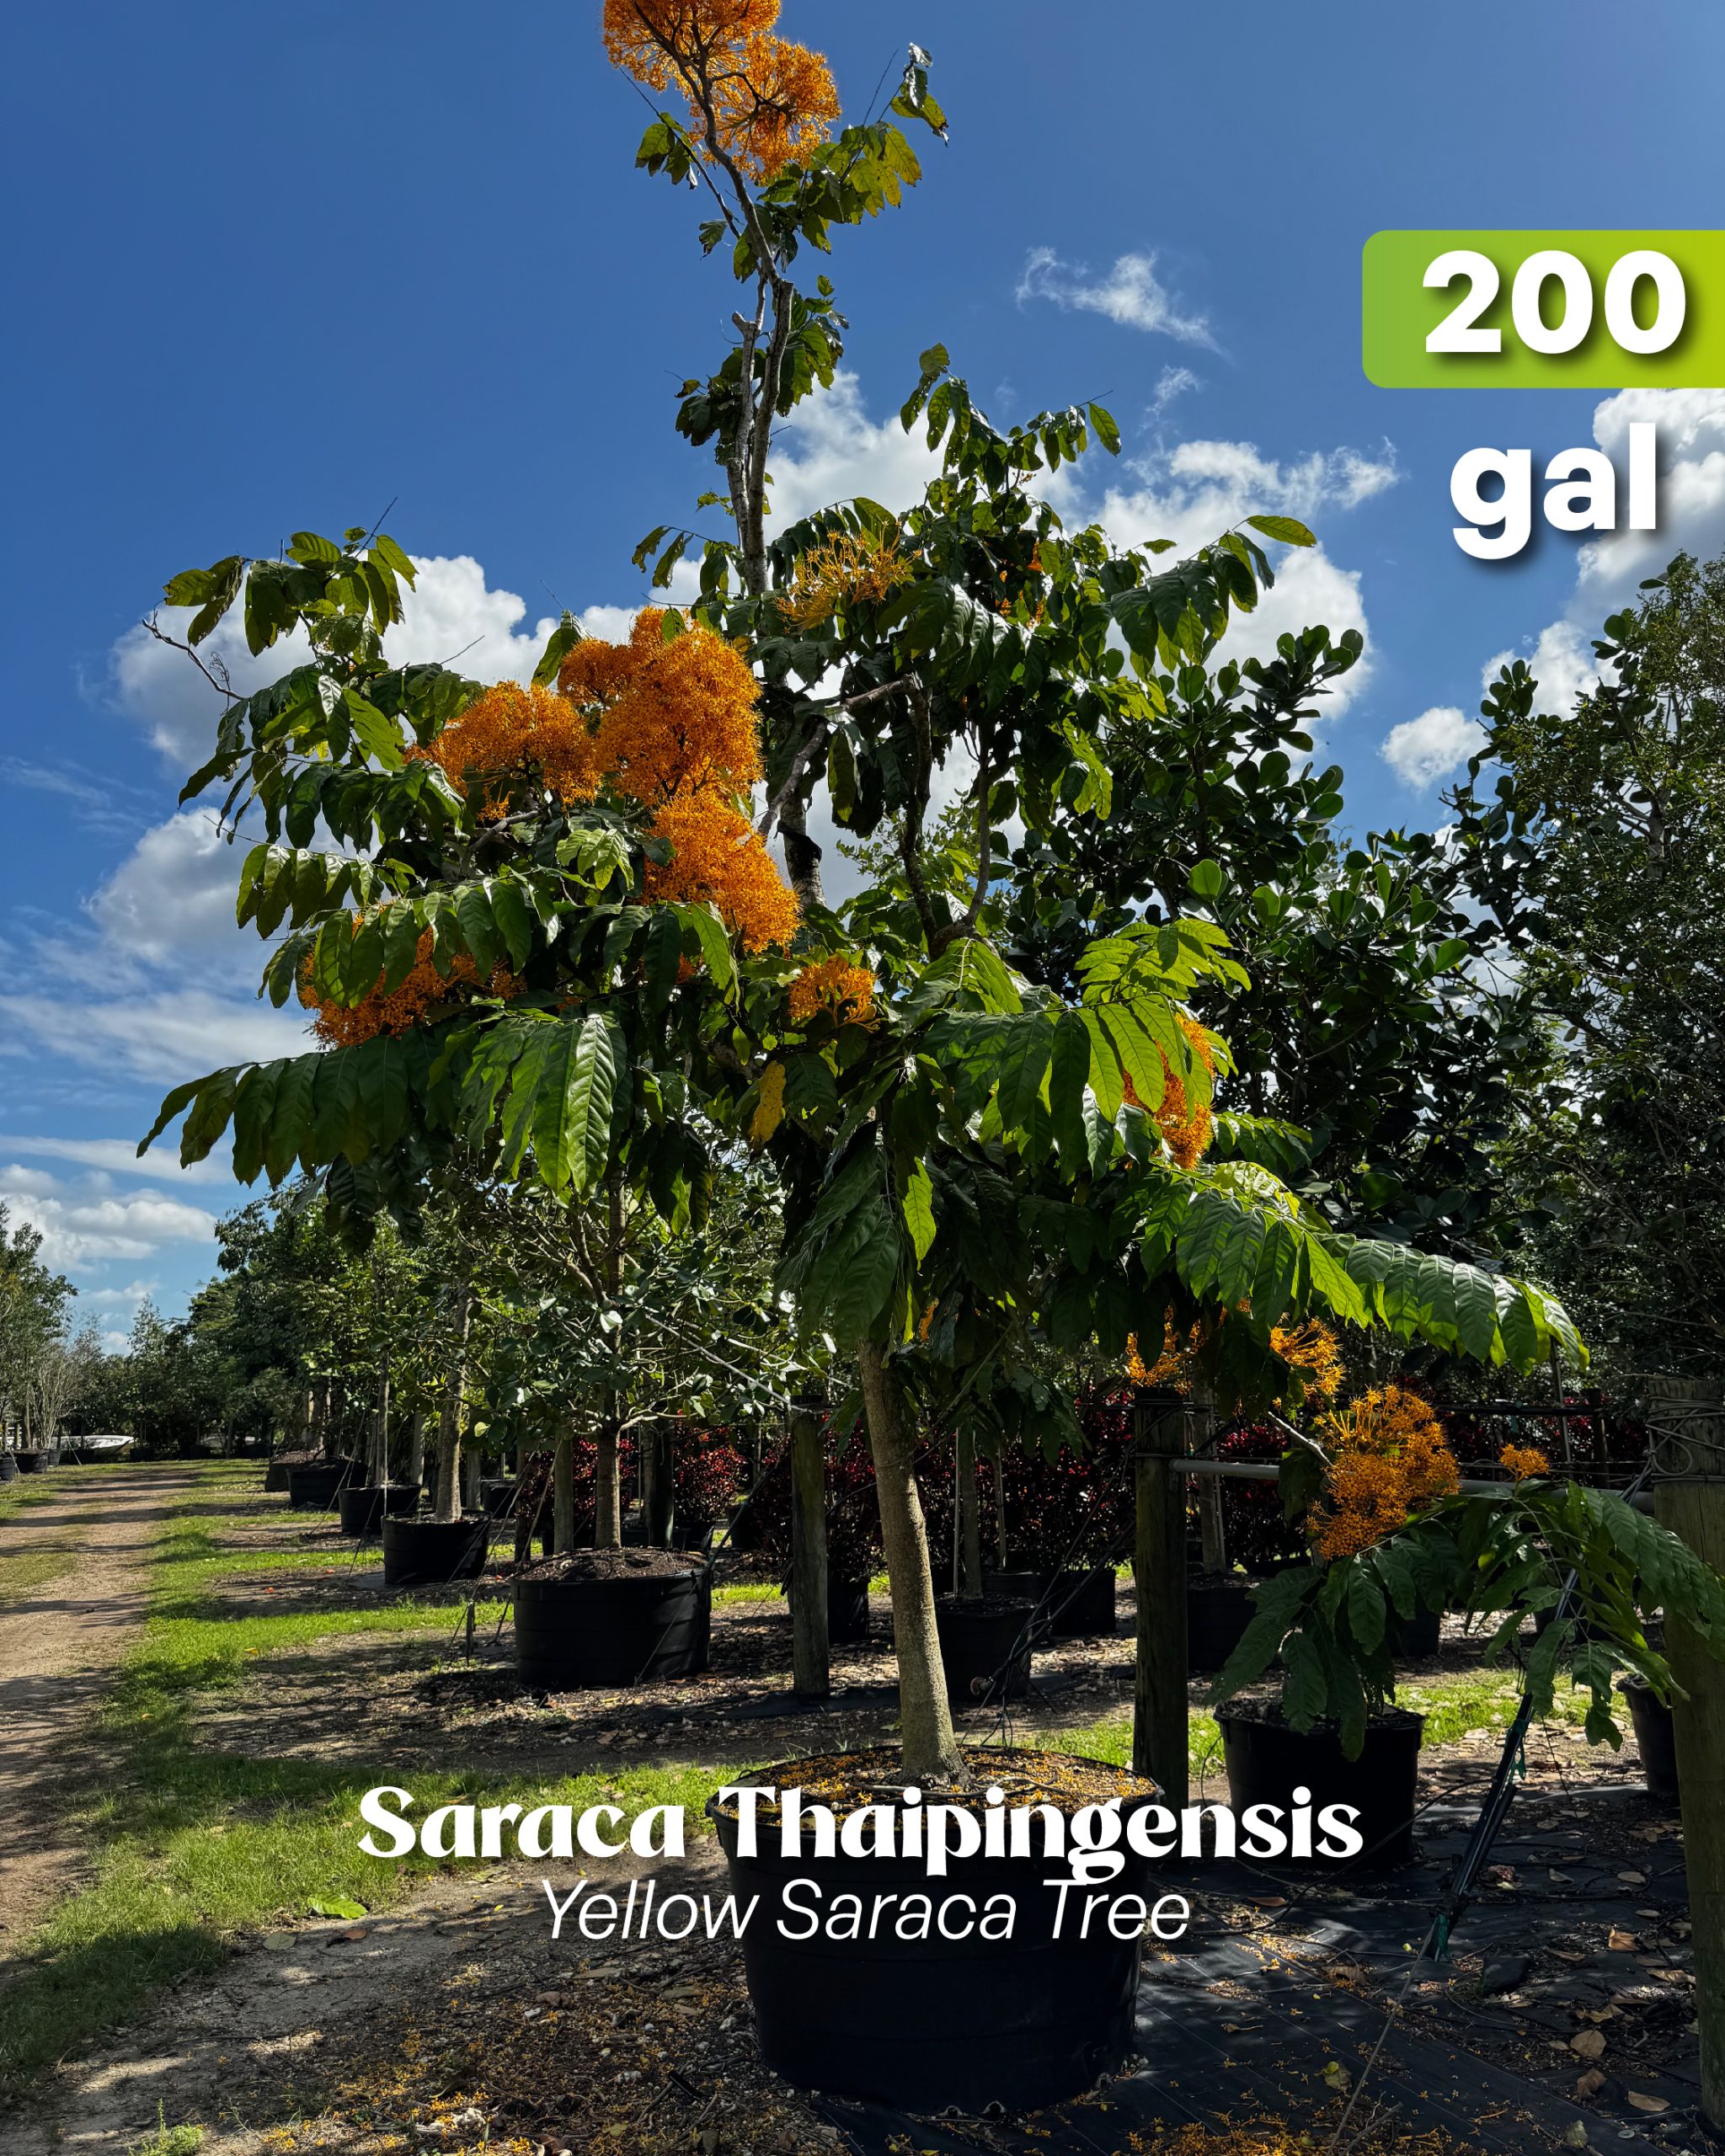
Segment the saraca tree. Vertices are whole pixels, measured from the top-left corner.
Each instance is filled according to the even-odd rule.
[[[1122,718],[1155,726],[1177,672],[1198,668],[1273,578],[1263,543],[1310,544],[1302,526],[1267,516],[1167,567],[1092,526],[1068,530],[1046,499],[1046,474],[1119,434],[1097,405],[996,428],[933,346],[903,414],[941,453],[940,473],[903,515],[855,500],[766,536],[764,462],[770,419],[820,379],[835,350],[829,293],[805,302],[789,283],[790,254],[897,195],[905,151],[890,120],[823,141],[825,71],[772,35],[772,0],[610,0],[612,50],[637,74],[681,88],[690,116],[660,115],[642,148],[645,165],[712,181],[737,272],[758,296],[729,360],[682,405],[684,431],[717,444],[738,536],[703,544],[697,606],[644,613],[622,647],[558,630],[533,689],[479,688],[441,669],[391,669],[381,643],[410,565],[384,540],[297,538],[286,563],[227,562],[168,587],[200,608],[193,639],[242,595],[255,649],[302,623],[313,658],[275,687],[231,708],[202,785],[219,776],[265,827],[241,875],[240,918],[286,935],[265,976],[279,1003],[302,985],[329,1047],[193,1081],[163,1104],[195,1159],[233,1121],[238,1172],[319,1171],[339,1208],[408,1207],[459,1145],[488,1177],[537,1180],[556,1193],[641,1193],[675,1227],[702,1214],[713,1131],[770,1159],[784,1192],[783,1280],[807,1334],[826,1333],[858,1370],[894,1599],[905,1773],[922,1784],[963,1781],[936,1637],[931,1566],[912,1463],[916,1415],[927,1407],[985,1444],[1061,1441],[1071,1422],[1047,1354],[1096,1342],[1108,1356],[1223,1310],[1259,1337],[1321,1314],[1525,1368],[1580,1346],[1562,1310],[1531,1284],[1328,1230],[1274,1172],[1291,1138],[1277,1123],[1211,1110],[1228,1050],[1190,1006],[1242,984],[1243,972],[1213,922],[1129,920],[1076,954],[1065,981],[1033,983],[1001,958],[998,901],[1009,819],[1034,840],[1108,814],[1111,779],[1098,739]],[[841,824],[891,837],[886,872],[841,915],[823,908],[801,819],[823,773]],[[961,862],[930,804],[955,778],[964,798]],[[916,53],[894,109],[937,121]],[[762,848],[788,828],[800,914]],[[765,776],[761,827],[742,820],[743,792]]]

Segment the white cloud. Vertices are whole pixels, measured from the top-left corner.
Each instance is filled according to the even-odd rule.
[[[1095,312],[1116,323],[1149,333],[1167,334],[1180,341],[1214,348],[1215,339],[1205,317],[1187,312],[1156,277],[1155,253],[1128,253],[1119,257],[1110,270],[1097,278],[1084,264],[1064,263],[1051,247],[1031,249],[1015,292],[1019,302],[1044,299],[1062,308]]]
[[[1607,615],[1634,601],[1640,580],[1658,573],[1678,552],[1687,551],[1705,560],[1725,550],[1725,388],[1624,390],[1600,402],[1593,414],[1594,441],[1624,469],[1631,423],[1651,422],[1658,430],[1658,528],[1651,532],[1621,530],[1586,543],[1578,551],[1576,585],[1562,616],[1547,625],[1523,649],[1495,655],[1483,671],[1487,684],[1509,659],[1525,657],[1541,685],[1540,705],[1549,712],[1563,713],[1599,678],[1590,643]]]
[[[1201,380],[1192,370],[1183,366],[1169,365],[1162,369],[1156,385],[1151,406],[1152,415],[1160,419],[1171,404],[1180,397],[1203,387]]]
[[[214,1214],[158,1191],[136,1192],[120,1198],[65,1185],[37,1171],[0,1165],[0,1193],[16,1219],[35,1225],[42,1234],[42,1257],[52,1267],[76,1272],[115,1259],[134,1262],[152,1257],[168,1245],[212,1243],[216,1223]]]
[[[776,439],[785,445],[772,454],[772,516],[781,526],[829,504],[863,495],[896,512],[911,505],[939,468],[939,454],[928,449],[924,430],[905,432],[895,415],[879,424],[868,418],[856,375],[841,370],[831,388],[806,400]]]
[[[512,592],[489,588],[482,566],[470,556],[414,558],[418,576],[414,589],[403,594],[403,620],[385,637],[386,654],[396,664],[446,661],[480,679],[528,678],[555,622],[543,618],[526,634],[519,630],[528,612],[526,602]],[[223,700],[184,653],[160,642],[140,625],[119,639],[112,657],[113,691],[121,708],[148,727],[152,741],[176,771],[184,773],[201,764],[211,752]],[[237,607],[199,648],[200,655],[240,693],[249,693],[278,679],[310,655],[303,638],[296,632],[254,658],[247,648]],[[163,632],[183,639],[191,610],[163,607],[158,613]]]
[[[1380,749],[1382,756],[1407,783],[1420,788],[1429,787],[1461,767],[1478,749],[1485,738],[1482,726],[1456,707],[1433,707],[1411,720],[1398,723],[1389,731]]]
[[[80,1292],[80,1305],[105,1309],[135,1309],[157,1293],[160,1284],[157,1279],[136,1279],[126,1285]]]
[[[259,953],[255,934],[241,935],[235,922],[235,890],[243,851],[224,841],[212,811],[185,811],[145,831],[127,858],[93,897],[87,909],[115,951],[158,965],[179,957],[232,960],[255,977]]]
[[[134,1141],[120,1139],[69,1139],[58,1137],[22,1135],[15,1133],[0,1134],[0,1155],[19,1155],[67,1161],[100,1173],[104,1179],[116,1174],[161,1181],[173,1155],[153,1151],[140,1159]],[[189,1167],[171,1169],[178,1180],[192,1182],[232,1185],[232,1171],[225,1153],[216,1153]]]
[[[89,1003],[55,1001],[45,995],[0,995],[0,1014],[30,1036],[39,1047],[87,1067],[109,1071],[117,1065],[135,1077],[168,1085],[230,1063],[289,1055],[306,1050],[306,1017],[291,1007],[279,1012],[265,1004],[230,1002],[200,989],[189,988],[163,994]]]
[[[1097,506],[1074,497],[1075,483],[1053,489],[1064,510],[1097,515],[1117,543],[1133,546],[1159,536],[1172,540],[1178,554],[1190,553],[1252,514],[1286,513],[1310,524],[1322,523],[1326,512],[1342,514],[1396,483],[1400,474],[1388,444],[1375,455],[1347,447],[1280,462],[1247,442],[1199,439],[1143,460],[1135,467],[1139,486],[1111,488]],[[1359,572],[1338,566],[1322,543],[1307,549],[1274,549],[1276,583],[1251,615],[1237,618],[1226,636],[1226,650],[1234,656],[1268,656],[1279,636],[1322,623],[1337,638],[1350,627],[1365,635],[1367,625]],[[1338,716],[1363,686],[1371,663],[1368,654],[1338,684],[1322,706],[1327,717]]]

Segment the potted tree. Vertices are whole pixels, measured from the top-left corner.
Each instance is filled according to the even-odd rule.
[[[1586,1727],[1593,1741],[1621,1742],[1612,1712],[1614,1673],[1621,1668],[1655,1700],[1669,1700],[1672,1673],[1648,1636],[1658,1611],[1680,1606],[1710,1651],[1725,1655],[1725,1586],[1692,1551],[1615,1492],[1550,1478],[1545,1458],[1531,1448],[1505,1452],[1512,1481],[1461,1492],[1448,1447],[1412,1423],[1399,1455],[1348,1444],[1345,1424],[1328,1432],[1329,1447],[1291,1452],[1284,1469],[1290,1504],[1311,1507],[1313,1561],[1286,1570],[1255,1589],[1256,1615],[1214,1689],[1233,1802],[1242,1806],[1299,1783],[1312,1790],[1314,1804],[1349,1803],[1361,1813],[1362,1862],[1391,1864],[1410,1856],[1421,1718],[1397,1707],[1392,1622],[1411,1620],[1422,1602],[1492,1623],[1491,1652],[1507,1652],[1527,1617],[1546,1618],[1527,1658],[1526,1682],[1536,1713],[1549,1713],[1560,1673],[1591,1694]],[[1229,1708],[1240,1693],[1275,1668],[1281,1678],[1279,1700]]]
[[[977,1821],[1008,1781],[1061,1820],[1152,1802],[1152,1789],[1092,1762],[966,1751],[953,1732],[914,1458],[925,1418],[988,1447],[1071,1443],[1076,1425],[1048,1359],[1092,1348],[1119,1364],[1128,1342],[1231,1311],[1268,1358],[1273,1327],[1317,1314],[1525,1366],[1578,1343],[1562,1310],[1531,1285],[1328,1231],[1274,1172],[1286,1133],[1236,1117],[1224,1156],[1207,1159],[1212,1079],[1227,1053],[1190,1006],[1240,984],[1224,935],[1206,921],[1137,919],[1089,945],[1059,980],[1015,970],[999,949],[999,878],[1040,875],[1064,830],[1107,818],[1110,726],[1153,726],[1175,672],[1203,668],[1231,617],[1272,579],[1263,542],[1310,544],[1303,526],[1263,517],[1173,566],[1060,522],[1039,476],[1119,434],[1094,405],[996,429],[932,347],[904,416],[927,424],[941,472],[903,517],[853,501],[766,537],[766,461],[773,424],[835,368],[841,327],[825,281],[804,294],[789,275],[797,249],[895,201],[916,170],[903,123],[945,130],[916,51],[887,113],[823,140],[836,104],[820,58],[722,10],[607,0],[606,35],[619,61],[688,104],[648,130],[641,161],[675,179],[709,183],[729,261],[750,291],[733,351],[681,403],[682,431],[716,447],[736,537],[704,542],[698,607],[643,613],[624,655],[560,627],[531,691],[387,663],[382,643],[413,565],[382,536],[296,534],[282,563],[231,558],[173,581],[192,645],[240,600],[254,649],[302,628],[312,657],[269,690],[228,703],[204,782],[251,788],[267,833],[242,870],[241,915],[282,939],[265,973],[278,1002],[304,979],[325,1008],[388,1001],[422,963],[431,969],[412,1019],[296,1059],[212,1073],[169,1094],[157,1128],[183,1112],[182,1158],[201,1158],[232,1121],[239,1174],[317,1173],[338,1219],[411,1209],[457,1158],[484,1185],[537,1184],[606,1219],[643,1203],[675,1229],[702,1218],[717,1150],[756,1148],[783,1193],[782,1294],[856,1369],[892,1591],[901,1704],[899,1750],[785,1770],[846,1812],[876,1809],[885,1831],[937,1791]],[[1130,2041],[1138,1940],[1049,1935],[1040,1860],[979,1854],[969,1879],[1021,1911],[1013,1944],[898,1935],[824,1949],[751,1929],[746,1948],[761,2043],[772,2063],[826,2086],[911,2104],[1049,2101],[1119,2063]],[[842,915],[824,906],[807,806],[823,774],[841,824],[892,843]],[[811,1855],[749,1856],[735,1807],[718,1807],[719,1836],[744,1882],[800,1876]],[[614,1428],[601,1428],[600,1555],[617,1556]],[[740,805],[759,724],[765,817],[752,831]],[[930,819],[943,771],[964,789],[957,819]],[[778,882],[762,841],[782,835],[792,889]],[[889,1868],[857,1859],[868,1891],[893,1883]],[[681,534],[658,555],[662,582],[692,539]],[[1132,1855],[1114,1884],[1142,1886],[1148,1860]],[[309,851],[320,816],[342,851]]]

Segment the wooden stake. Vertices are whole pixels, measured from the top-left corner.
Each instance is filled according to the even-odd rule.
[[[1186,1401],[1178,1392],[1146,1390],[1136,1393],[1134,1403],[1135,1525],[1134,1571],[1136,1610],[1133,1767],[1135,1773],[1154,1780],[1168,1806],[1178,1812],[1187,1802],[1188,1790],[1187,1586],[1184,1477],[1169,1465],[1186,1452]]]
[[[830,1691],[825,1465],[822,1432],[823,1401],[803,1398],[792,1403],[789,1422],[792,1487],[792,1571],[789,1591],[793,1625],[793,1690],[798,1697],[825,1698]]]
[[[670,1547],[674,1519],[675,1425],[670,1417],[660,1417],[647,1427],[640,1440],[640,1455],[644,1467],[649,1470],[644,1491],[644,1538],[647,1546],[664,1549]]]
[[[1674,1710],[1684,1848],[1691,1924],[1702,2108],[1714,2125],[1725,2127],[1725,1667],[1706,1651],[1676,1610],[1667,1609],[1664,1650],[1685,1696],[1674,1697]],[[1685,1433],[1673,1452],[1687,1453],[1716,1478],[1659,1480],[1655,1486],[1655,1517],[1717,1571],[1725,1568],[1725,1454]]]

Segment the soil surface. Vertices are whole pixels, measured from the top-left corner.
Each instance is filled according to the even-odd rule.
[[[74,1766],[84,1773],[90,1764],[91,1721],[116,1663],[143,1618],[145,1577],[152,1543],[191,1488],[196,1470],[117,1465],[59,1471],[51,1496],[0,1518],[0,1584],[9,1557],[64,1546],[73,1556],[71,1569],[14,1598],[0,1601],[0,1973],[11,1945],[79,1876],[80,1855],[66,1838],[57,1804],[58,1791]]]
[[[537,1581],[627,1579],[643,1576],[677,1577],[692,1571],[704,1571],[707,1561],[696,1552],[644,1549],[578,1550],[538,1561],[521,1571],[521,1577]]]

